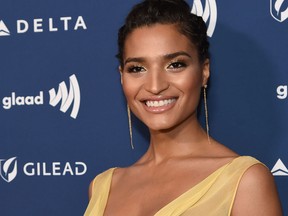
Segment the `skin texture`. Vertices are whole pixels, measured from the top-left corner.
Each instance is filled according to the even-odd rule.
[[[127,38],[125,43],[124,66],[120,68],[122,86],[129,105],[134,114],[149,128],[151,140],[148,150],[135,164],[127,168],[117,168],[114,173],[109,197],[104,216],[148,216],[153,215],[166,205],[194,186],[220,167],[234,159],[238,155],[232,151],[211,138],[209,143],[206,133],[201,127],[197,119],[197,109],[202,87],[206,84],[210,74],[208,59],[203,63],[199,62],[197,51],[189,39],[178,31],[175,25],[156,24],[151,26],[135,29]],[[262,165],[255,165],[246,172],[241,180],[232,211],[233,216],[243,215],[264,216],[282,216],[273,179],[268,169]],[[146,101],[157,101],[169,98],[173,102],[166,106],[156,107],[150,107],[146,106]]]

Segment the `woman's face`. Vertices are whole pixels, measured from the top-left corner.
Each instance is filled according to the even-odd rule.
[[[175,25],[161,24],[156,24],[151,26],[138,28],[131,32],[126,39],[124,49],[124,58],[123,68],[120,68],[123,88],[128,103],[133,113],[152,130],[166,130],[185,123],[189,124],[197,119],[196,112],[200,97],[201,87],[206,84],[209,74],[209,63],[208,59],[203,65],[199,62],[197,50],[187,37],[180,33]]]

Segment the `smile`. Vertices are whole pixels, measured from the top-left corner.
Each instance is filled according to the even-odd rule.
[[[168,105],[173,103],[177,100],[174,98],[173,99],[169,99],[161,100],[153,101],[147,100],[145,103],[147,107],[159,107],[168,106]]]

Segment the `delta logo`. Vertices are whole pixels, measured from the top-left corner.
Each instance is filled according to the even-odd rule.
[[[65,114],[72,106],[70,116],[75,119],[77,118],[80,107],[81,97],[79,84],[77,78],[75,74],[74,74],[69,77],[70,83],[69,92],[66,85],[64,81],[60,83],[57,93],[55,89],[53,88],[49,90],[49,104],[55,108],[61,101],[60,110]],[[12,92],[10,96],[7,96],[2,99],[2,105],[5,110],[9,110],[16,106],[25,106],[40,105],[44,105],[44,92],[40,91],[38,95],[34,96],[21,96],[15,93],[17,92]]]
[[[10,31],[9,30],[5,24],[1,19],[0,22],[0,36],[10,36]]]
[[[12,25],[8,27],[5,23],[3,19],[0,19],[0,36],[10,36],[11,34],[11,29],[18,34],[22,34],[30,32],[36,33],[51,32],[66,31],[70,31],[87,30],[87,26],[83,16],[79,16],[76,18],[70,17],[72,16],[66,16],[68,17],[52,18],[45,19],[41,18],[38,18],[30,20],[26,20],[22,19],[16,20],[16,21],[15,25]]]
[[[275,176],[288,176],[288,170],[286,166],[284,164],[281,159],[278,159],[278,160],[274,166],[271,171],[274,177]]]

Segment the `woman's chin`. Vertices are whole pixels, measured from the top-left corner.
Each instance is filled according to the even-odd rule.
[[[148,123],[150,124],[146,124],[150,131],[153,132],[162,132],[169,131],[172,127],[173,129],[173,125],[166,123]]]

